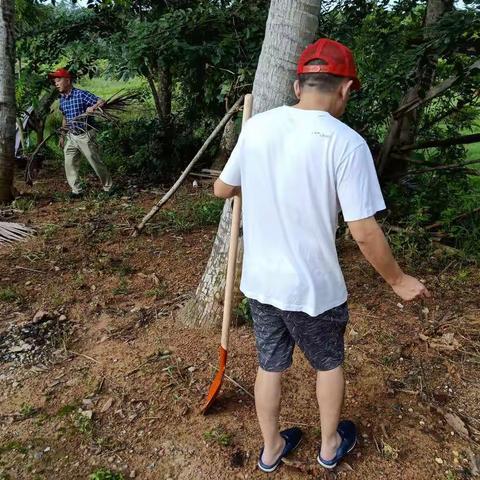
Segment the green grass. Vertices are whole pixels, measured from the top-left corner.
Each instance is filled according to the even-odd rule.
[[[92,418],[87,417],[84,413],[79,411],[73,414],[73,422],[77,430],[81,433],[87,435],[91,435],[93,432],[93,422]]]
[[[33,416],[36,412],[37,411],[35,407],[27,403],[23,403],[20,410],[20,414],[25,417],[29,417]]]
[[[110,470],[106,469],[99,469],[89,475],[88,480],[124,480],[124,476],[120,473],[116,473]]]
[[[77,87],[89,91],[106,100],[114,94],[121,90],[128,89],[144,88],[147,86],[145,81],[139,77],[134,78],[127,81],[109,79],[101,77],[95,77],[91,78],[82,78],[79,82],[75,83]]]
[[[21,295],[13,289],[8,287],[6,288],[1,288],[0,291],[0,301],[3,301],[12,303],[20,299]]]
[[[475,143],[466,145],[467,153],[467,160],[480,160],[480,143]],[[473,124],[471,129],[467,130],[468,131],[462,132],[466,135],[474,133],[480,132],[480,118],[478,118]],[[480,163],[472,166],[473,168],[480,169]]]
[[[68,404],[63,406],[58,410],[57,415],[61,417],[67,416],[71,414],[76,411],[77,406]]]
[[[12,441],[4,445],[0,445],[0,455],[7,452],[14,451],[24,454],[28,453],[28,448],[16,441]]]
[[[208,431],[204,432],[204,436],[205,440],[214,442],[221,446],[225,447],[231,445],[232,441],[232,435],[226,431],[221,427],[215,427]]]

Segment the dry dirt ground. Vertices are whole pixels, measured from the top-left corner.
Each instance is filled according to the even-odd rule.
[[[68,200],[63,177],[44,176],[30,191],[27,187],[9,219],[30,224],[39,232],[29,241],[0,249],[0,479],[197,479],[264,478],[255,467],[261,442],[251,397],[227,378],[213,412],[203,417],[198,411],[215,371],[220,330],[188,329],[181,324],[182,304],[193,293],[208,258],[216,226],[185,226],[174,214],[183,204],[205,200],[206,194],[185,187],[168,208],[171,212],[138,238],[131,238],[131,228],[160,193],[131,185],[109,198],[97,193],[95,182],[85,200]],[[301,354],[296,351],[294,365],[285,377],[281,421],[283,427],[298,425],[304,430],[305,440],[297,452],[274,474],[277,479],[336,478],[356,480],[471,479],[479,473],[480,411],[480,309],[480,270],[474,265],[460,265],[454,260],[414,272],[426,281],[435,297],[424,304],[402,305],[362,258],[353,244],[344,241],[340,246],[340,254],[350,293],[351,320],[347,330],[346,395],[344,415],[359,424],[360,444],[337,471],[328,474],[314,461],[320,435],[314,388],[314,375]],[[247,324],[233,328],[227,375],[252,393],[257,362],[252,328]]]

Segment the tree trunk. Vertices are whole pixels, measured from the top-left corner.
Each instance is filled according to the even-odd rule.
[[[413,109],[392,121],[387,135],[377,160],[378,171],[380,176],[384,175],[389,176],[398,174],[407,169],[408,166],[406,162],[399,162],[398,159],[391,156],[391,152],[401,145],[413,144],[416,137],[416,130],[418,123],[420,113],[420,109]],[[417,99],[425,95],[433,82],[438,59],[438,55],[427,50],[426,53],[418,59],[414,73],[415,85],[409,89],[401,101],[399,108],[412,103]],[[428,0],[423,26],[425,30],[433,25],[447,12],[453,9],[453,0]],[[428,33],[426,33],[424,38],[428,38]]]
[[[308,44],[313,42],[318,24],[318,18],[321,2],[320,0],[272,0],[268,15],[264,40],[255,76],[253,88],[253,114],[259,113],[287,103],[293,103],[295,99],[293,89],[293,82],[295,78],[298,59],[301,53]]]
[[[221,138],[220,145],[219,153],[216,157],[210,167],[215,170],[222,170],[226,163],[234,148],[238,138],[238,134],[235,127],[235,119],[231,118],[225,127]]]
[[[272,0],[266,25],[265,36],[253,86],[253,113],[259,113],[293,101],[293,82],[295,78],[297,61],[303,49],[314,40],[318,22],[321,0]],[[202,278],[193,298],[185,306],[179,317],[188,326],[212,326],[220,324],[224,293],[230,226],[231,202],[227,201],[223,210],[219,227],[212,251]],[[243,255],[242,246],[242,238],[240,234],[237,264],[238,266]],[[238,288],[235,297],[239,298]]]
[[[14,153],[15,147],[15,133],[16,118],[14,74],[15,50],[14,27],[14,0],[0,0],[0,203],[11,201],[13,197],[13,186],[15,159]]]
[[[208,326],[219,323],[222,317],[226,271],[226,260],[228,256],[229,240],[232,212],[232,200],[227,200],[224,205],[217,233],[214,242],[208,263],[195,293],[195,297],[189,300],[182,311],[180,317],[187,325],[194,326]],[[237,256],[236,285],[240,276],[241,256]],[[238,300],[239,295],[238,290],[235,295]],[[234,296],[234,305],[236,304]]]
[[[160,105],[161,112],[162,116],[165,121],[169,121],[171,113],[172,83],[171,72],[169,68],[164,68],[158,72],[158,85]]]
[[[157,77],[155,80],[154,74],[150,71],[146,78],[151,89],[158,117],[162,124],[165,124],[169,122],[171,113],[171,71],[167,68],[163,68],[157,73]]]

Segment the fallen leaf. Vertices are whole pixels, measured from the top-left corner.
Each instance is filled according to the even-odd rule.
[[[353,472],[354,470],[351,466],[351,465],[344,461],[337,467],[336,471],[339,473],[344,472]]]
[[[79,413],[79,414],[91,420],[93,416],[93,411],[91,410],[81,410],[80,408]]]
[[[302,472],[305,473],[311,473],[316,469],[317,465],[316,463],[310,462],[305,462],[283,458],[282,461],[284,464],[290,467],[297,469]]]
[[[453,429],[460,436],[465,439],[470,439],[470,436],[465,424],[456,414],[450,413],[445,413],[444,417],[447,422]]]
[[[35,314],[33,318],[33,322],[41,321],[49,317],[49,313],[46,311],[42,310],[38,310]]]
[[[452,332],[447,332],[449,333],[444,333],[441,338],[441,341],[447,345],[450,345],[458,348],[460,345],[460,344],[456,338],[455,340],[455,334]]]
[[[475,455],[471,449],[466,450],[468,451],[470,457],[470,461],[471,471],[472,476],[480,476],[480,457],[479,455]]]
[[[100,411],[103,413],[110,409],[114,401],[115,400],[111,397],[109,397],[105,402]]]
[[[382,452],[385,458],[395,460],[398,458],[398,449],[397,449],[383,441],[382,442]]]

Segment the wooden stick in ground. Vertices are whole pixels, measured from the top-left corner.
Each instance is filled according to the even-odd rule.
[[[241,96],[226,114],[210,135],[192,160],[172,187],[154,206],[150,211],[135,228],[133,236],[137,236],[144,228],[146,224],[160,209],[170,198],[180,186],[192,169],[195,164],[200,158],[206,150],[212,141],[225,126],[228,121],[236,112],[240,107],[245,97]]]

